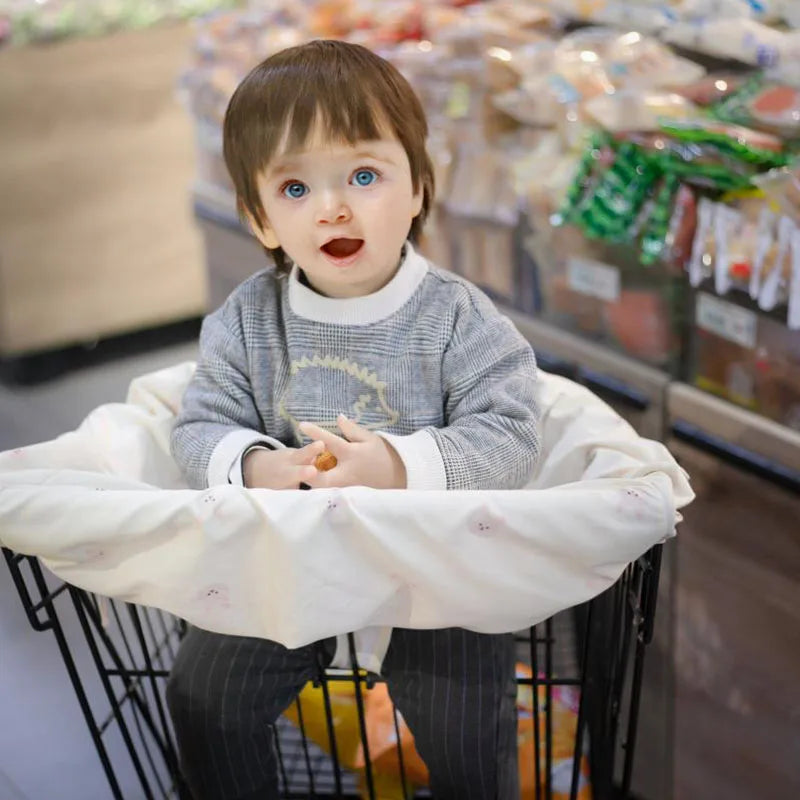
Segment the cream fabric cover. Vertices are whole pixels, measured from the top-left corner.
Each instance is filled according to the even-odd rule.
[[[358,487],[336,490],[294,491],[251,490],[227,485],[200,491],[187,489],[168,449],[171,426],[195,364],[187,363],[135,379],[126,402],[97,407],[76,430],[48,442],[0,454],[0,543],[16,552],[38,556],[62,579],[92,592],[165,609],[199,626],[221,632],[270,638],[294,648],[325,637],[363,629],[367,648],[381,638],[374,626],[425,628],[458,626],[484,632],[516,631],[588,599],[612,585],[628,563],[673,534],[680,509],[693,498],[687,478],[663,445],[641,438],[619,416],[587,390],[563,378],[541,374],[543,457],[525,491],[379,491]]]

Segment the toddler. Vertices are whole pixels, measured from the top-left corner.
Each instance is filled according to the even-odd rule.
[[[224,123],[224,156],[236,190],[239,212],[275,263],[244,281],[202,325],[197,371],[187,390],[172,438],[172,453],[195,489],[225,483],[280,490],[357,486],[381,489],[515,489],[524,485],[538,457],[539,443],[535,399],[536,365],[531,347],[481,292],[465,280],[428,263],[414,248],[434,194],[433,170],[425,148],[427,126],[420,102],[395,67],[361,46],[335,41],[315,41],[274,54],[250,72],[230,100]],[[440,800],[517,800],[514,636],[481,634],[459,629],[421,630],[372,628],[355,634],[358,663],[385,676],[392,699],[414,733],[417,749],[429,768],[432,792]],[[345,636],[291,650],[268,640],[217,634],[190,627],[174,666],[166,692],[186,781],[197,800],[264,800],[280,796],[271,726],[319,666],[351,666]],[[335,467],[323,472],[314,463],[324,450],[336,457]]]

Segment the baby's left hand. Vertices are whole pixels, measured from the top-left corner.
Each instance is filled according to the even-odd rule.
[[[364,486],[381,489],[397,489],[406,488],[406,474],[404,464],[393,447],[381,437],[352,421],[340,414],[336,421],[344,439],[309,422],[302,422],[299,426],[302,433],[314,440],[322,440],[327,450],[337,459],[337,465],[328,471],[318,471],[316,478],[305,481],[312,488],[325,488],[355,486]]]

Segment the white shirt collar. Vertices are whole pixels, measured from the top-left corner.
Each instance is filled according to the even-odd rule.
[[[413,294],[428,271],[428,262],[414,250],[410,243],[406,243],[404,257],[395,275],[383,288],[369,295],[352,298],[330,298],[319,294],[301,282],[298,265],[293,265],[289,276],[288,299],[291,310],[296,314],[312,321],[337,324],[363,325],[379,322],[399,310]]]

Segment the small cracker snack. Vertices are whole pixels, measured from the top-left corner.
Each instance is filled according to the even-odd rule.
[[[327,471],[335,467],[338,463],[336,457],[330,452],[326,450],[321,453],[315,458],[314,465],[319,471]]]

